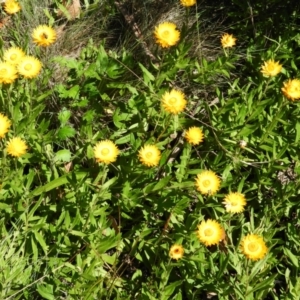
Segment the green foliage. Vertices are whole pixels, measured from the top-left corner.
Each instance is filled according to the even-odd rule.
[[[297,49],[299,45],[299,36],[295,30],[287,31],[287,23],[281,23],[273,37],[263,36],[263,30],[268,28],[266,19],[256,27],[259,34],[240,47],[245,28],[250,30],[246,20],[240,27],[232,25],[238,42],[235,48],[221,49],[219,36],[210,39],[213,54],[204,51],[202,33],[208,25],[199,22],[200,7],[182,8],[177,5],[174,9],[180,17],[176,24],[182,35],[179,43],[168,49],[139,45],[142,54],[136,55],[136,48],[113,49],[105,39],[99,43],[90,39],[77,56],[70,57],[58,51],[36,48],[28,36],[16,38],[22,19],[18,14],[11,17],[15,35],[5,34],[26,52],[31,52],[44,62],[43,72],[38,79],[18,79],[10,85],[2,84],[0,95],[0,113],[6,115],[12,123],[10,130],[1,140],[0,173],[0,230],[2,238],[0,245],[0,299],[10,299],[205,299],[298,299],[300,291],[299,269],[299,174],[300,110],[298,101],[290,101],[282,93],[283,83],[290,79],[299,78]],[[213,246],[207,247],[200,242],[196,233],[199,224],[206,219],[216,220],[224,229],[225,236]],[[262,236],[268,250],[257,262],[247,259],[241,248],[242,240],[248,233]],[[204,170],[213,170],[221,180],[221,189],[215,195],[202,195],[195,187],[196,175]],[[187,106],[183,112],[173,115],[162,109],[161,97],[173,88],[185,92]],[[108,165],[96,162],[94,150],[97,141],[112,140],[121,152],[116,161]],[[239,192],[245,195],[247,203],[244,212],[233,214],[228,212],[223,202],[228,192]],[[145,167],[137,156],[144,145],[156,145],[162,155],[156,167]],[[6,143],[15,136],[21,137],[29,145],[26,153],[19,157],[11,157]],[[262,63],[271,58],[284,66],[277,76],[266,78],[261,73]],[[193,126],[201,127],[205,140],[198,145],[189,144],[184,131]],[[177,260],[171,258],[169,251],[173,244],[183,245],[184,255]],[[244,1],[232,1],[230,20],[237,17],[235,8],[247,9]],[[115,12],[116,8],[111,1],[104,1],[100,8],[105,12]],[[69,13],[63,1],[55,1],[55,10],[62,10],[67,17]],[[259,16],[266,6],[259,0],[254,9]],[[85,1],[86,8],[93,10],[99,1]],[[46,7],[47,16],[53,24],[57,22]],[[1,53],[10,46],[6,40],[1,46]],[[278,0],[268,3],[279,10]],[[150,50],[156,59],[150,59],[145,50]],[[91,12],[83,9],[82,15]],[[269,45],[261,51],[263,44]]]

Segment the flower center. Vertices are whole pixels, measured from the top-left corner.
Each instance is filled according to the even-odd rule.
[[[170,34],[171,33],[167,30],[165,30],[162,34],[162,35],[164,38],[168,38]]]
[[[41,33],[40,36],[41,39],[48,39],[48,35],[45,33]]]
[[[30,71],[32,69],[32,65],[28,63],[28,64],[25,65],[24,68],[26,71]]]
[[[15,53],[11,55],[10,58],[12,60],[18,59],[17,58],[17,53],[16,55]]]
[[[238,203],[236,201],[232,201],[231,204],[231,206],[237,206]]]
[[[175,253],[179,253],[179,249],[178,248],[174,250]]]
[[[204,230],[204,232],[205,236],[210,237],[208,236],[212,236],[214,232],[213,231],[211,228],[208,228]]]
[[[153,155],[153,153],[152,152],[148,152],[145,154],[146,158],[150,159]]]
[[[177,98],[173,97],[169,99],[169,103],[172,105],[175,105],[177,102]]]
[[[253,242],[250,242],[248,245],[248,250],[251,252],[256,252],[258,249],[259,248],[257,244]]]
[[[206,188],[210,186],[211,184],[210,180],[207,179],[203,181],[203,186]]]
[[[108,148],[105,148],[101,150],[101,154],[104,156],[107,156],[109,153],[110,152]]]

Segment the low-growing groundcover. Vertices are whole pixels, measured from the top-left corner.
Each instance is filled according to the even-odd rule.
[[[131,9],[119,1],[23,1],[7,0],[1,5],[0,100],[1,185],[0,194],[1,221],[0,270],[1,299],[296,299],[300,296],[299,263],[299,207],[300,75],[297,67],[299,38],[295,16],[287,31],[281,23],[276,36],[260,33],[266,24],[240,20],[236,6],[243,7],[241,1],[235,1],[229,21],[239,20],[240,30],[236,23],[211,26],[204,2],[189,0],[175,0],[163,3],[157,0],[148,0],[138,7],[139,2],[133,0]],[[246,37],[244,29],[255,25],[256,35]],[[265,5],[258,3],[252,10],[257,15]],[[124,30],[113,32],[118,19]],[[90,24],[98,24],[100,18],[102,27],[93,29]]]

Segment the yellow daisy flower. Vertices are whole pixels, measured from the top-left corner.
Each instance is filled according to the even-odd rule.
[[[218,222],[214,220],[208,219],[207,221],[203,220],[198,226],[197,235],[200,241],[206,245],[207,246],[215,245],[217,244],[223,239],[224,235],[224,230]]]
[[[236,41],[237,39],[233,37],[234,36],[227,33],[225,34],[221,37],[221,43],[223,47],[224,48],[228,48],[233,47],[236,43]]]
[[[199,127],[191,127],[186,131],[185,136],[185,137],[188,142],[189,143],[193,145],[197,145],[201,143],[203,141],[204,135],[202,131]]]
[[[25,54],[22,49],[21,49],[17,47],[12,47],[4,51],[3,57],[4,61],[13,65],[17,65],[25,55]]]
[[[266,254],[268,250],[262,237],[254,234],[248,234],[248,235],[244,237],[241,243],[240,247],[245,256],[249,259],[254,260],[258,260],[263,258]]]
[[[21,8],[19,4],[19,3],[14,0],[6,0],[4,5],[4,9],[6,13],[10,14],[14,14],[21,10]]]
[[[116,161],[120,151],[119,150],[115,144],[111,141],[109,140],[106,140],[99,142],[95,145],[94,150],[94,155],[97,162],[102,163],[109,164]]]
[[[4,115],[0,113],[0,138],[3,138],[7,132],[8,132],[11,125],[11,121]]]
[[[221,181],[218,177],[214,172],[210,170],[206,170],[197,175],[196,182],[196,187],[198,191],[202,194],[207,194],[212,195],[216,193],[220,188],[220,185]]]
[[[284,82],[284,85],[281,90],[282,90],[283,94],[289,99],[293,101],[300,98],[300,80],[298,79],[289,79],[288,81]]]
[[[244,207],[246,204],[246,199],[244,195],[238,192],[232,192],[225,196],[223,204],[224,202],[226,209],[227,212],[234,213],[239,213],[243,211],[244,211]]]
[[[12,138],[7,144],[7,145],[6,149],[8,154],[15,157],[19,157],[26,153],[27,148],[28,148],[25,142],[19,137],[14,137],[16,138]]]
[[[180,0],[182,6],[183,6],[187,7],[192,6],[196,4],[196,0]]]
[[[10,84],[10,83],[14,82],[17,77],[18,77],[16,67],[6,62],[0,62],[0,83]]]
[[[34,78],[38,76],[40,72],[42,67],[42,63],[36,58],[32,56],[24,56],[21,60],[17,67],[19,74],[20,74],[26,78]]]
[[[143,164],[149,167],[156,166],[158,165],[161,157],[161,153],[159,149],[154,145],[146,145],[142,148],[141,148],[138,155],[141,162]]]
[[[262,67],[261,68],[261,74],[262,72],[264,76],[268,77],[272,77],[277,75],[281,72],[282,68],[282,65],[278,63],[280,62],[275,62],[275,61],[271,59],[267,61],[266,61]]]
[[[156,43],[160,45],[161,47],[166,48],[176,45],[180,38],[180,32],[176,29],[176,25],[172,23],[168,22],[166,22],[159,24],[155,29],[154,34],[156,39]]]
[[[176,115],[177,114],[183,111],[186,106],[187,102],[185,99],[185,95],[181,91],[172,89],[170,92],[165,92],[165,93],[162,97],[162,105],[165,111]]]
[[[182,245],[175,244],[170,248],[169,255],[172,259],[176,259],[177,260],[183,257],[184,253],[184,249]]]
[[[32,35],[33,40],[38,46],[42,46],[46,47],[54,43],[56,40],[57,34],[56,36],[56,31],[52,28],[46,25],[41,25],[39,26],[33,30]]]

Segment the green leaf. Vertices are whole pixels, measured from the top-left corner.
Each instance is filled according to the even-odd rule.
[[[53,294],[53,286],[49,284],[42,284],[44,285],[38,284],[37,286],[37,290],[40,295],[45,299],[51,300],[55,300],[55,298]]]
[[[179,281],[174,282],[165,287],[161,295],[160,299],[163,300],[169,300],[174,292],[177,286],[180,286],[182,284],[183,280],[179,280]]]
[[[250,293],[252,293],[256,291],[264,289],[268,289],[272,287],[274,285],[274,281],[277,276],[277,274],[273,274],[273,275],[266,279],[262,279],[264,280],[258,284],[254,287],[252,288],[254,289],[250,290]]]
[[[171,180],[172,176],[166,176],[157,183],[148,184],[143,190],[144,193],[147,194],[160,190],[166,186],[169,182]]]
[[[34,234],[36,239],[39,243],[43,250],[46,256],[48,253],[48,246],[47,246],[45,241],[43,237],[39,232],[35,231],[34,230]]]
[[[54,159],[56,161],[66,162],[70,162],[71,158],[71,154],[70,150],[66,149],[62,149],[64,150],[58,150],[60,151],[56,152]]]
[[[102,254],[106,252],[108,250],[112,248],[117,246],[120,242],[120,237],[118,234],[117,236],[113,236],[107,237],[104,239],[102,239],[99,245],[98,250],[100,254]]]
[[[150,82],[155,80],[155,77],[140,63],[138,63],[143,73],[144,82],[148,85],[149,83]]]
[[[33,191],[29,194],[29,197],[34,197],[39,195],[43,193],[43,192],[47,192],[52,190],[62,185],[69,183],[69,180],[73,177],[75,177],[76,181],[77,181],[85,177],[88,174],[85,172],[73,172],[66,175],[60,177],[54,180],[43,186],[39,187]]]
[[[288,257],[294,266],[298,268],[299,266],[298,260],[296,256],[287,248],[284,247],[283,250],[284,254]]]
[[[67,126],[64,127],[59,129],[57,133],[57,137],[62,140],[66,140],[67,139],[75,136],[76,132],[76,130],[74,128]]]
[[[65,125],[71,116],[72,112],[71,114],[71,111],[64,108],[59,112],[58,116],[58,120],[59,119],[62,125]]]
[[[300,122],[297,122],[296,125],[296,132],[295,143],[298,143],[300,139]]]

